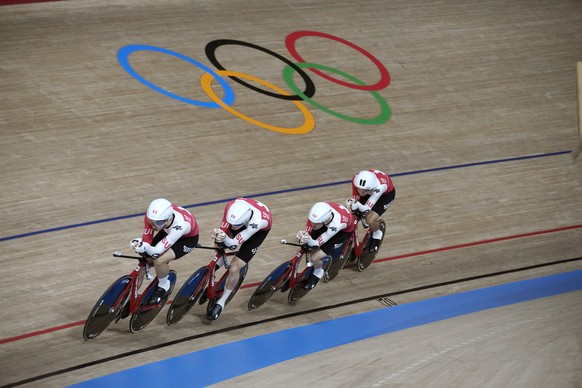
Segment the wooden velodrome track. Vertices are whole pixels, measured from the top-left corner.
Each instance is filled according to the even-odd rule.
[[[455,0],[339,1],[74,0],[0,7],[0,169],[1,173],[0,386],[62,386],[235,340],[384,307],[377,299],[387,296],[397,304],[582,268],[582,169],[569,154],[578,141],[575,63],[582,59],[582,4],[579,0],[533,1],[519,0],[459,1]],[[394,334],[389,340],[310,357],[241,378],[239,386],[285,385],[293,377],[315,386],[372,386],[366,378],[382,367],[376,382],[418,386],[472,386],[486,378],[495,386],[580,386],[582,315],[578,294],[539,300],[516,307],[486,312]],[[130,334],[125,320],[113,326],[92,342],[81,339],[82,325],[96,299],[114,279],[132,270],[134,263],[110,256],[117,249],[129,254],[128,240],[141,234],[141,217],[150,200],[160,196],[190,208],[201,226],[201,243],[210,244],[209,230],[218,224],[226,201],[237,196],[253,196],[268,205],[274,213],[273,230],[252,263],[244,286],[217,322],[207,323],[200,308],[172,328],[164,324],[164,312],[142,333]],[[277,243],[303,227],[310,204],[320,200],[344,201],[350,194],[348,180],[360,169],[376,168],[393,175],[398,197],[387,214],[388,232],[377,260],[365,273],[347,267],[333,283],[323,284],[294,306],[281,294],[254,312],[245,308],[255,285],[294,251]],[[285,42],[288,35],[297,38],[291,45],[306,62],[329,67],[325,78],[305,69],[316,90],[313,99],[323,110],[305,101],[278,99],[226,79],[227,87],[214,80],[211,87],[219,98],[236,96],[233,106],[246,120],[225,110],[196,105],[196,101],[212,103],[200,84],[207,67],[216,71],[204,48],[221,38],[239,40],[216,46],[216,58],[224,68],[259,78],[246,80],[262,91],[296,93],[282,75],[285,63],[268,50],[296,63]],[[436,358],[394,380],[381,380],[418,356],[513,321],[521,326],[468,348],[477,356],[466,354]],[[178,288],[188,275],[209,260],[208,251],[196,251],[171,264],[178,273]],[[379,86],[370,91],[347,87],[339,82]],[[529,322],[541,311],[548,318],[537,325]],[[295,74],[292,79],[302,91],[306,81]],[[167,94],[139,82],[138,77],[163,89]],[[510,348],[514,359],[499,356]],[[475,362],[463,366],[462,357]]]

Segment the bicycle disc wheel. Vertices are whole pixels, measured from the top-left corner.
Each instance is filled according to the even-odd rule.
[[[116,280],[102,295],[96,303],[90,313],[85,323],[83,330],[83,337],[86,341],[94,338],[104,331],[115,318],[123,306],[121,302],[115,307],[116,303],[122,295],[125,289],[129,284],[131,280],[131,276],[125,275]]]
[[[292,303],[297,301],[306,295],[311,289],[306,290],[303,288],[314,271],[313,267],[309,267],[303,272],[300,280],[294,288],[289,291],[288,298],[288,302]]]
[[[252,310],[257,308],[266,302],[275,293],[277,285],[282,283],[281,278],[287,276],[292,263],[289,261],[281,264],[267,276],[255,290],[248,303],[248,309]]]
[[[369,242],[370,244],[371,233],[366,236],[367,241],[365,242],[364,253],[358,258],[357,263],[357,267],[358,271],[362,272],[368,268],[372,263],[376,257],[380,249],[385,235],[386,225],[384,221],[380,219],[380,229],[383,232],[382,237],[378,246],[378,250],[374,252],[369,252],[368,250]]]
[[[161,311],[172,293],[176,282],[177,276],[176,272],[174,270],[170,270],[169,274],[169,278],[171,285],[165,297],[162,299],[157,307],[152,307],[149,303],[149,299],[152,295],[158,283],[156,277],[156,280],[152,282],[144,294],[138,311],[132,315],[129,326],[131,332],[134,333],[141,331],[153,321]]]
[[[208,272],[209,268],[206,266],[200,268],[190,276],[177,293],[176,297],[170,307],[166,316],[166,322],[169,326],[175,324],[181,320],[190,310],[196,303],[202,293],[203,289],[202,284]]]
[[[331,259],[329,266],[325,268],[325,273],[323,277],[324,282],[330,282],[336,278],[339,273],[343,268],[348,260],[349,257],[352,250],[352,243],[350,242],[347,247],[343,247],[346,248],[342,250],[342,254],[336,259]]]

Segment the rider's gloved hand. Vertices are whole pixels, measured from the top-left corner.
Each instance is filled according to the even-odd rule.
[[[371,208],[357,201],[354,201],[351,205],[351,210],[355,212],[359,212],[363,214],[364,214],[371,210]]]
[[[216,228],[211,231],[211,236],[214,240],[215,242],[219,244],[223,242],[227,236],[225,232],[220,229]]]
[[[310,236],[309,235],[307,231],[303,230],[299,231],[298,230],[296,237],[300,244],[306,244],[308,241]]]
[[[357,210],[354,208],[354,204],[356,201],[354,197],[349,197],[345,202],[345,206],[350,210]]]
[[[130,246],[136,253],[141,254],[145,253],[145,246],[143,243],[141,238],[135,238],[130,241]]]

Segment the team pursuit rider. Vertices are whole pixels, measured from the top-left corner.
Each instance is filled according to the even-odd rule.
[[[370,252],[378,251],[378,247],[384,233],[380,229],[379,217],[386,212],[394,199],[396,193],[394,184],[389,176],[381,171],[377,170],[362,170],[352,178],[352,197],[346,200],[346,206],[353,211],[358,211],[366,215],[362,221],[365,228],[369,226],[372,233],[372,237],[369,247]]]
[[[141,238],[135,238],[131,240],[130,245],[135,252],[142,255],[147,255],[149,263],[154,265],[159,282],[157,287],[149,301],[150,304],[157,304],[166,296],[171,284],[169,278],[169,262],[180,258],[194,249],[197,245],[199,237],[199,227],[195,218],[189,211],[163,198],[158,198],[151,202],[144,217],[144,230]]]
[[[340,255],[346,242],[355,228],[353,214],[344,206],[336,203],[328,202],[316,202],[309,211],[307,223],[304,230],[299,231],[296,236],[300,244],[305,245],[312,249],[310,253],[310,260],[315,270],[303,288],[307,290],[314,288],[324,274],[323,263],[323,259],[328,256],[335,260]]]
[[[224,292],[207,316],[208,320],[216,320],[224,309],[226,301],[239,281],[241,269],[250,262],[267,236],[272,226],[272,214],[268,207],[262,203],[253,199],[239,197],[226,204],[220,227],[211,230],[211,236],[217,244],[223,244],[226,248],[238,251],[231,261],[228,269],[229,273],[226,282]]]

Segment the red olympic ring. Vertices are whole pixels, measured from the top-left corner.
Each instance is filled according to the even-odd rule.
[[[375,91],[386,88],[390,82],[390,76],[385,66],[375,57],[370,53],[362,48],[344,39],[328,34],[316,31],[297,31],[288,35],[285,40],[286,47],[292,56],[299,62],[306,62],[298,53],[295,47],[295,43],[300,37],[313,36],[330,39],[344,44],[360,52],[373,62],[380,72],[381,76],[380,80],[376,83],[371,85],[359,85],[354,83],[350,83],[330,76],[316,69],[309,69],[314,73],[330,81],[349,88],[367,91]]]

